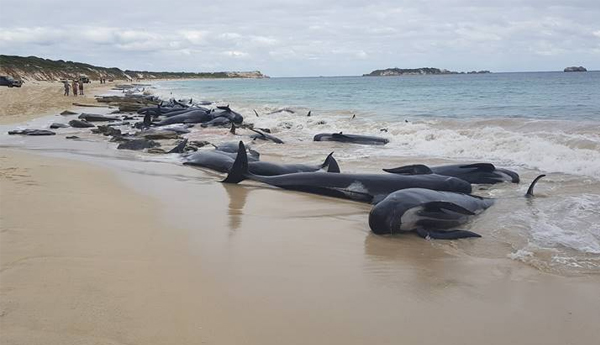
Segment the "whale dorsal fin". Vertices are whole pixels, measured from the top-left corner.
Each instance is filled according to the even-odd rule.
[[[428,167],[425,165],[418,164],[414,165],[411,165],[403,166],[395,168],[387,169],[383,169],[383,171],[390,173],[399,174],[410,175],[433,174],[433,171]]]
[[[474,163],[476,164],[472,164],[460,166],[461,169],[465,169],[470,168],[476,169],[482,171],[488,172],[492,172],[497,169],[496,168],[493,164],[489,163]]]
[[[324,162],[321,167],[322,169],[327,168],[327,172],[330,173],[340,173],[340,169],[338,164],[333,155],[334,152],[331,152],[326,158]]]

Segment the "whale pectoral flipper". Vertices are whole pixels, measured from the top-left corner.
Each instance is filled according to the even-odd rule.
[[[460,206],[453,203],[441,201],[436,201],[432,202],[428,202],[423,205],[424,211],[439,211],[445,209],[461,214],[470,216],[475,215],[475,213],[465,208]]]
[[[488,172],[492,172],[496,170],[496,168],[493,164],[489,163],[477,163],[473,164],[460,166],[461,169],[465,169],[470,168],[476,169],[480,171]]]
[[[464,230],[459,230],[441,231],[433,230],[417,229],[416,231],[419,236],[425,239],[441,239],[450,240],[457,239],[479,237],[483,237],[476,233],[470,231]]]
[[[416,164],[414,165],[410,165],[387,169],[381,169],[384,171],[389,173],[409,175],[432,174],[433,174],[433,172],[430,168],[425,165],[420,164]]]

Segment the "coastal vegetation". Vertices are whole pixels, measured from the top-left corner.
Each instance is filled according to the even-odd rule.
[[[102,78],[120,80],[147,79],[182,79],[205,78],[269,78],[259,71],[241,72],[202,72],[198,73],[188,72],[160,72],[144,71],[122,70],[116,67],[107,68],[79,62],[46,59],[33,56],[25,57],[20,56],[0,55],[0,75],[8,75],[17,79],[43,81],[52,81],[68,79],[78,79],[81,75],[85,75],[93,80]]]

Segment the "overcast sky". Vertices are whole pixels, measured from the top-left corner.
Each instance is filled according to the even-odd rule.
[[[271,76],[361,75],[375,69],[393,67],[412,68],[429,66],[461,71],[488,69],[494,71],[536,71],[559,70],[572,65],[582,65],[590,69],[600,69],[600,0],[430,0],[426,1],[410,0],[291,0],[171,0],[159,1],[137,0],[0,0],[0,53],[79,61],[103,66],[160,71],[190,71],[259,70]]]

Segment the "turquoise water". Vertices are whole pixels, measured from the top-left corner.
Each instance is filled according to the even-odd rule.
[[[553,72],[538,73],[505,73],[474,75],[411,76],[395,77],[348,77],[282,78],[237,80],[210,80],[180,81],[160,83],[179,96],[196,96],[210,100],[238,102],[285,107],[297,107],[327,111],[344,111],[375,116],[388,120],[421,117],[446,118],[528,118],[600,121],[600,72],[575,73]]]

